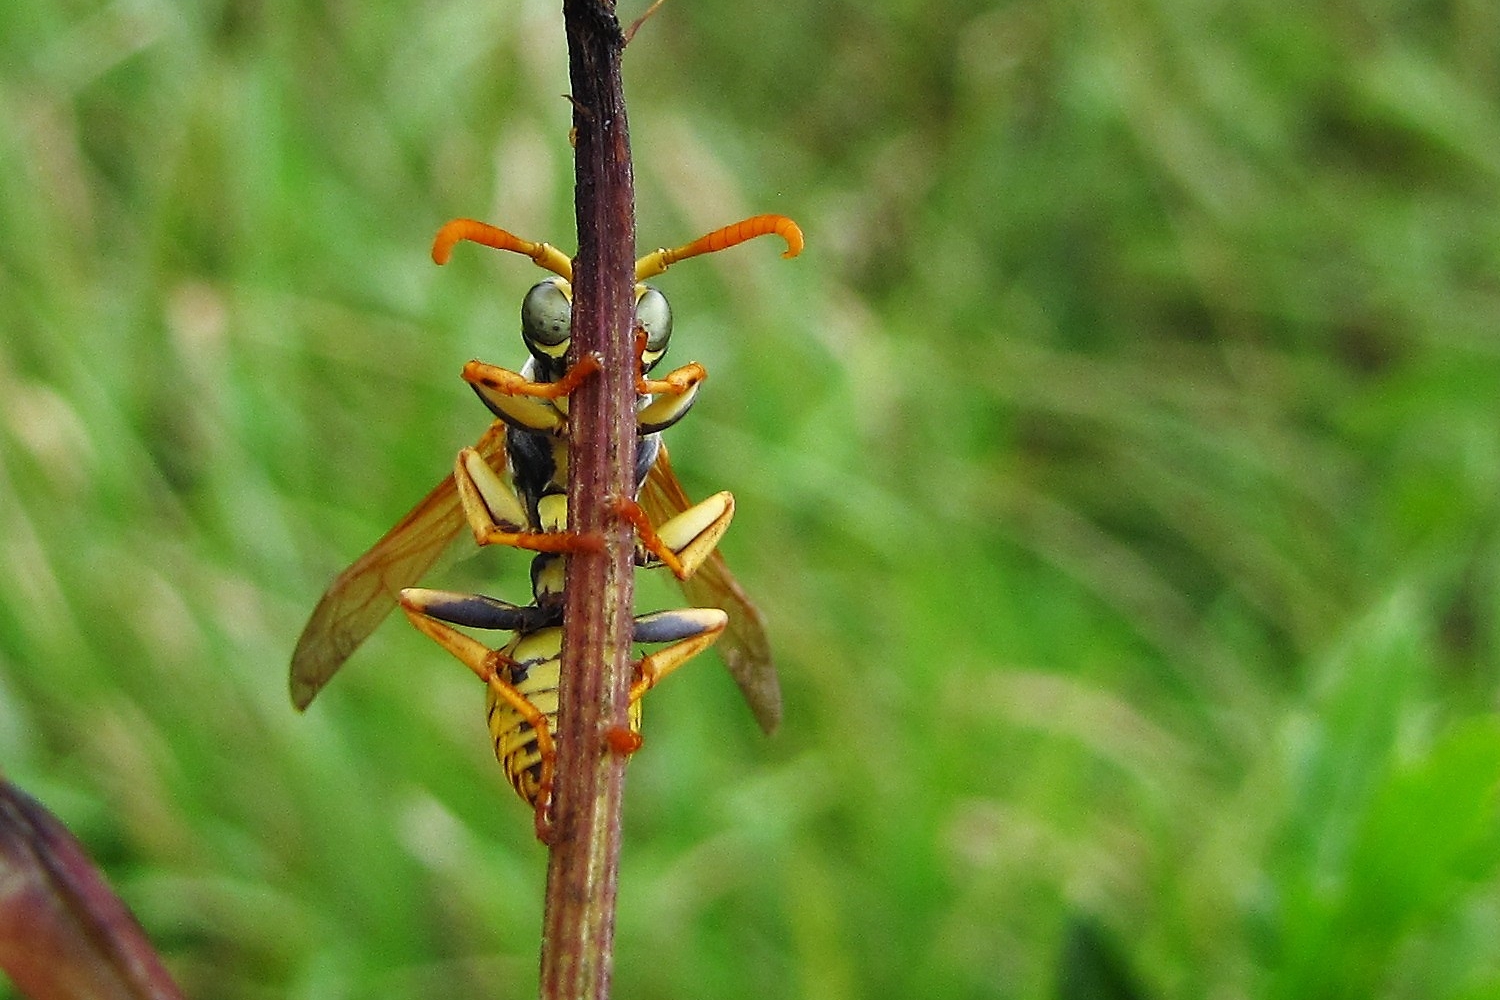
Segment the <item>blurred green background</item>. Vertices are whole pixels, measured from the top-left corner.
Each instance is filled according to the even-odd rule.
[[[711,655],[647,699],[647,748],[632,762],[616,980],[618,998],[1470,998],[1500,996],[1500,827],[1496,827],[1500,428],[1500,5],[1064,0],[780,3],[672,0],[643,28],[626,57],[643,251],[761,211],[794,215],[808,232],[806,255],[784,263],[769,240],[677,268],[659,281],[677,309],[675,361],[702,360],[713,377],[669,444],[690,492],[738,494],[727,557],[769,617],[788,702],[783,732],[765,741]],[[489,418],[456,374],[471,356],[518,366],[517,303],[537,274],[522,260],[469,247],[441,270],[426,255],[439,223],[466,214],[573,248],[566,64],[557,3],[528,0],[362,3],[289,0],[7,0],[0,13],[0,768],[68,821],[107,868],[194,998],[533,997],[544,854],[490,754],[477,683],[398,619],[385,625],[303,717],[288,705],[285,664],[322,587],[439,479]],[[525,557],[486,551],[432,582],[524,597]],[[652,578],[643,608],[680,599]]]

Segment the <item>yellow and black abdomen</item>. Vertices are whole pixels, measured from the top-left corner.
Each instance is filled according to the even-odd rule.
[[[543,782],[550,782],[557,730],[562,628],[551,627],[518,636],[502,653],[512,661],[508,676],[501,677],[505,694],[493,684],[488,686],[487,719],[496,755],[512,787],[532,807],[552,792]],[[630,704],[629,723],[632,732],[639,734],[641,717],[639,700]]]

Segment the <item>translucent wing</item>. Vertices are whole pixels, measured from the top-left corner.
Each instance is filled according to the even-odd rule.
[[[333,581],[315,608],[300,637],[290,665],[290,692],[294,706],[302,710],[396,606],[400,590],[418,583],[467,525],[451,473],[377,542]],[[505,425],[497,420],[475,446],[495,470],[505,473]]]
[[[721,554],[715,550],[692,577],[682,583],[682,589],[693,606],[721,608],[729,615],[728,627],[716,646],[761,727],[768,735],[778,727],[782,712],[780,687],[764,625],[763,617],[730,571]],[[693,505],[670,466],[664,443],[641,491],[640,501],[652,523],[659,524]]]

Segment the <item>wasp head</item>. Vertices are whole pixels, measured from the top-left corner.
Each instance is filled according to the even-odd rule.
[[[539,367],[538,375],[548,382],[560,378],[567,368],[566,357],[571,337],[571,285],[559,276],[535,284],[524,297],[521,308],[521,329],[524,343]],[[645,284],[637,284],[634,326],[641,349],[641,372],[649,372],[666,353],[672,330],[672,313],[666,298],[658,289]]]

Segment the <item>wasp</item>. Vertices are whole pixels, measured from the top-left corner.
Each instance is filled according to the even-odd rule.
[[[523,339],[531,357],[519,373],[473,360],[462,374],[497,419],[475,445],[460,452],[452,473],[329,586],[305,627],[291,662],[291,694],[302,709],[399,602],[411,620],[488,682],[490,724],[497,751],[516,790],[537,808],[539,833],[549,793],[560,639],[562,554],[599,543],[566,530],[567,395],[600,367],[596,357],[569,363],[572,262],[560,250],[473,220],[459,219],[441,228],[433,246],[433,260],[442,265],[462,239],[525,255],[554,275],[528,291],[521,309]],[[803,238],[795,222],[780,216],[757,216],[718,230],[673,250],[659,249],[636,261],[636,324],[639,371],[637,498],[615,498],[616,508],[637,528],[639,565],[669,567],[693,604],[718,605],[638,617],[635,628],[637,642],[672,644],[639,662],[631,702],[634,733],[643,691],[723,635],[723,656],[762,727],[771,732],[780,719],[779,689],[761,616],[714,549],[733,512],[732,496],[725,492],[693,505],[673,472],[659,433],[686,414],[706,373],[691,363],[658,380],[646,377],[665,354],[673,323],[666,297],[644,282],[684,259],[721,250],[772,232],[787,240],[786,258],[800,253]],[[479,545],[504,544],[537,551],[532,568],[534,604],[522,606],[487,597],[413,589],[468,523]],[[514,631],[516,638],[503,650],[491,650],[446,623]]]

